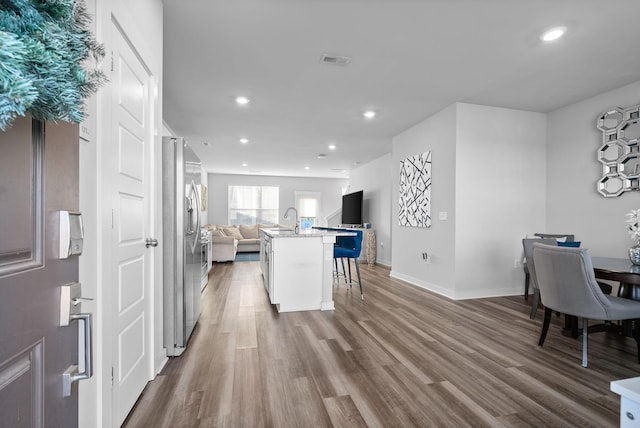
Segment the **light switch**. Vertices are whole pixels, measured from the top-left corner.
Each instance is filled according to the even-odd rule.
[[[448,217],[448,213],[446,212],[439,212],[439,220],[447,220]]]

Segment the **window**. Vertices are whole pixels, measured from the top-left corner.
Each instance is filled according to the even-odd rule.
[[[279,188],[274,186],[230,186],[228,188],[228,223],[232,225],[269,223],[274,224],[278,223],[279,211]]]
[[[302,192],[296,191],[295,193],[296,207],[299,213],[300,229],[310,229],[315,226],[319,225],[320,210],[319,212],[321,194],[318,192]]]

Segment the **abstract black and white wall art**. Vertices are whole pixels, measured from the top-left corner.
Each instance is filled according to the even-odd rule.
[[[401,160],[400,175],[399,198],[399,225],[416,227],[429,228],[431,224],[431,168],[432,164],[431,157],[431,151],[412,156],[402,161]]]

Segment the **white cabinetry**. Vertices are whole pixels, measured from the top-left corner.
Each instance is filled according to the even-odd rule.
[[[269,292],[269,263],[271,256],[271,237],[265,234],[264,231],[260,230],[260,266],[261,270],[264,280],[264,285],[267,292]]]
[[[277,305],[279,312],[319,309],[322,301],[322,238],[317,236],[312,238],[276,238],[272,240],[272,255],[269,266],[269,278],[271,303]]]
[[[266,229],[260,231],[261,241],[260,249],[261,253],[261,267],[265,288],[269,296],[270,302],[276,306],[279,312],[314,310],[334,310],[333,297],[333,277],[332,273],[333,247],[337,233],[310,232],[297,234]]]
[[[640,377],[625,379],[611,382],[610,390],[621,396],[620,415],[620,427],[623,428],[640,427]]]

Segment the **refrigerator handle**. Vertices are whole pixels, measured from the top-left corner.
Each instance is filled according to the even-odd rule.
[[[200,195],[195,185],[196,184],[192,182],[193,189],[197,208],[196,211],[196,216],[197,222],[196,233],[200,234],[201,222],[201,208]]]
[[[198,243],[198,237],[200,226],[200,204],[198,196],[197,188],[194,181],[192,179],[191,184],[191,192],[193,196],[192,199],[191,195],[187,198],[188,202],[188,210],[189,214],[188,227],[188,235],[194,234],[195,236],[192,242],[191,253],[194,254]],[[192,218],[195,214],[196,226],[194,229],[189,229],[193,226]],[[194,206],[194,201],[195,203],[195,209]]]
[[[192,228],[193,220],[192,222],[193,212],[193,206],[191,198],[188,196],[186,196],[185,199],[186,212],[187,216],[186,229],[186,235],[189,236],[191,235],[195,232]]]

